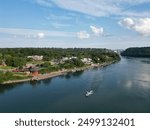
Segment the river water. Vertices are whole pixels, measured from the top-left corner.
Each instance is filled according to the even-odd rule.
[[[97,112],[102,113],[109,112],[143,112],[150,112],[150,59],[146,58],[132,58],[122,57],[121,61],[119,62],[103,68],[98,68],[90,69],[83,71],[72,73],[41,81],[35,82],[29,82],[12,85],[4,86],[0,86],[0,112],[42,112],[40,113],[47,112]],[[88,97],[85,96],[87,90],[93,90],[94,94]]]

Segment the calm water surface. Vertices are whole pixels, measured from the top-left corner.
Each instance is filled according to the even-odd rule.
[[[0,86],[0,112],[150,112],[150,59],[146,58],[123,58],[120,62],[111,65],[104,68],[91,69],[79,72],[69,74],[41,81],[35,82],[30,83],[30,82],[14,85],[4,86],[6,87]],[[95,93],[87,98],[85,95],[86,91],[92,89]]]

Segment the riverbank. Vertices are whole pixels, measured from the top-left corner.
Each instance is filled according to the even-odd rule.
[[[7,81],[1,84],[3,84],[4,85],[18,83],[26,82],[33,81],[38,81],[46,79],[55,77],[66,74],[70,72],[74,72],[81,71],[88,69],[90,69],[96,67],[104,67],[112,64],[118,61],[111,61],[113,62],[109,62],[101,64],[95,64],[79,68],[77,68],[65,70],[58,71],[45,74],[39,74],[38,76],[34,76],[34,77],[21,80],[13,80]]]

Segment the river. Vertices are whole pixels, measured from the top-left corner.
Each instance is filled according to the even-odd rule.
[[[0,86],[0,113],[11,112],[27,112],[31,113],[39,112],[43,113],[48,112],[56,112],[54,113],[63,112],[97,112],[101,113],[112,112],[125,112],[132,112],[136,113],[140,112],[144,113],[146,112],[150,112],[150,59],[146,58],[132,58],[122,57],[121,61],[103,68],[98,68],[90,69],[83,71],[72,73],[41,81],[33,82],[29,82],[11,85],[4,86]],[[88,97],[85,96],[86,91],[92,89],[94,92],[94,94]]]

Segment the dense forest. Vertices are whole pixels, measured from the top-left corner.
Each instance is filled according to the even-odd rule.
[[[150,47],[138,47],[140,48],[136,47],[134,48],[129,48],[122,52],[121,55],[124,56],[138,57],[150,57]]]
[[[96,55],[99,56],[99,54],[115,54],[112,50],[104,49],[87,48],[65,48],[67,49],[59,48],[0,48],[0,52],[1,54],[5,54],[5,55],[7,54],[12,56],[25,57],[31,55],[41,55],[46,56],[44,57],[50,59],[55,58],[59,58],[69,56],[86,57],[84,56],[88,57],[92,55]]]
[[[41,55],[45,58],[42,60],[47,61],[52,61],[50,60],[55,59],[59,60],[63,58],[64,57],[71,57],[73,56],[78,58],[79,59],[87,57],[92,59],[95,63],[102,62],[104,62],[108,60],[117,59],[115,60],[119,59],[119,55],[114,52],[110,50],[105,49],[101,49],[81,48],[69,48],[65,49],[59,48],[1,48],[0,51],[0,65],[4,60],[6,64],[10,66],[16,67],[25,65],[28,60],[27,56],[37,55]]]
[[[43,74],[45,74],[53,72],[63,71],[71,69],[81,68],[94,65],[98,65],[107,64],[120,60],[120,58],[118,54],[111,50],[105,49],[94,49],[86,48],[88,49],[80,48],[69,48],[65,49],[59,48],[1,48],[0,51],[0,83],[2,83],[6,81],[18,80],[30,78],[35,75],[34,71],[38,71],[38,73]]]

